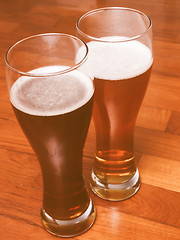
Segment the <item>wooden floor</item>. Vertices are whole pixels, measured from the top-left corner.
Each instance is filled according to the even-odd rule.
[[[150,83],[138,117],[135,132],[135,148],[141,177],[142,185],[138,193],[130,199],[122,202],[109,202],[98,198],[89,190],[88,180],[93,161],[95,146],[94,126],[91,124],[84,152],[84,173],[89,193],[97,208],[98,215],[95,223],[89,231],[80,236],[73,238],[80,240],[119,240],[123,239],[132,240],[180,240],[180,234],[180,0],[87,0],[0,0],[0,7],[0,227],[0,240],[42,240],[56,239],[42,228],[39,214],[42,202],[42,179],[39,164],[33,152],[16,121],[9,102],[5,79],[4,55],[8,48],[17,41],[27,36],[39,33],[52,32],[62,32],[75,35],[75,23],[80,16],[89,10],[105,6],[123,6],[135,8],[144,12],[152,18],[154,34],[154,49],[155,59]]]

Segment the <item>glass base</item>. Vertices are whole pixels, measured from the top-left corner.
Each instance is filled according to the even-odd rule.
[[[42,223],[46,230],[50,233],[56,236],[63,237],[73,237],[81,234],[88,230],[93,224],[95,220],[96,216],[96,210],[91,199],[89,205],[87,209],[83,214],[76,218],[68,220],[62,220],[54,219],[45,212],[46,211],[42,209],[41,212]]]
[[[131,179],[126,182],[119,184],[109,184],[101,180],[97,177],[93,171],[92,172],[90,181],[90,185],[93,192],[98,196],[103,199],[113,201],[119,201],[127,199],[131,197],[139,190],[140,186],[140,181],[138,169],[137,169],[134,175]]]

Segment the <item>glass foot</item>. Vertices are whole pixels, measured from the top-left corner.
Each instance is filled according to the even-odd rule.
[[[64,220],[54,219],[45,212],[46,211],[42,209],[41,212],[42,223],[46,230],[50,233],[56,236],[63,237],[71,237],[79,235],[83,233],[89,229],[93,224],[95,220],[96,216],[96,210],[91,199],[89,205],[87,209],[83,214],[76,218],[69,220]]]
[[[90,185],[93,192],[98,196],[103,199],[113,201],[119,201],[127,199],[131,197],[139,190],[140,186],[140,181],[138,169],[137,169],[134,175],[131,179],[126,182],[119,184],[109,184],[101,180],[97,177],[93,171],[92,172],[90,181]]]

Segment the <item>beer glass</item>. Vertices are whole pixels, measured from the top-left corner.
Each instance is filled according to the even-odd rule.
[[[43,204],[41,212],[42,223],[46,230],[54,235],[65,237],[69,237],[78,235],[90,228],[95,219],[96,213],[95,209],[86,189],[82,171],[82,166],[83,150],[92,113],[92,109],[94,90],[93,83],[88,71],[85,71],[83,67],[88,58],[88,50],[86,45],[79,39],[70,35],[55,33],[49,33],[32,36],[22,40],[13,45],[7,52],[6,57],[7,82],[10,99],[14,112],[19,123],[37,156],[41,167],[43,179]],[[82,58],[77,61],[76,55],[80,47],[83,53]]]
[[[93,70],[94,77],[95,93],[93,115],[96,133],[96,150],[94,166],[92,171],[90,183],[92,190],[100,197],[107,200],[117,201],[126,199],[134,195],[138,190],[140,186],[139,174],[135,159],[133,144],[134,127],[136,120],[149,80],[153,61],[152,44],[152,26],[150,18],[143,13],[137,10],[127,8],[115,7],[108,7],[91,11],[83,15],[78,21],[76,26],[77,30],[77,36],[83,40],[88,46],[89,50],[88,67]]]

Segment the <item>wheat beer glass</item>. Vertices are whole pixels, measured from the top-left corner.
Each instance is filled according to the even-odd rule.
[[[95,219],[95,209],[86,189],[82,171],[82,165],[83,149],[92,113],[93,94],[94,92],[93,84],[89,74],[83,67],[88,58],[88,50],[86,45],[79,39],[70,35],[53,33],[32,36],[18,42],[9,49],[6,55],[7,82],[9,91],[10,101],[17,119],[21,127],[35,152],[37,156],[41,167],[43,179],[43,204],[41,212],[42,223],[46,230],[54,235],[65,237],[69,237],[78,235],[90,228]],[[80,47],[83,52],[82,58],[77,61],[76,55]]]
[[[143,13],[137,10],[127,8],[115,7],[108,7],[91,11],[83,15],[77,22],[77,36],[83,40],[88,45],[89,51],[88,65],[95,77],[94,81],[95,89],[93,116],[96,132],[96,150],[94,166],[92,171],[90,183],[92,190],[100,197],[107,200],[117,201],[127,199],[136,193],[140,186],[139,174],[135,159],[133,144],[134,128],[136,120],[149,80],[153,60],[152,49],[152,29],[151,20]]]

